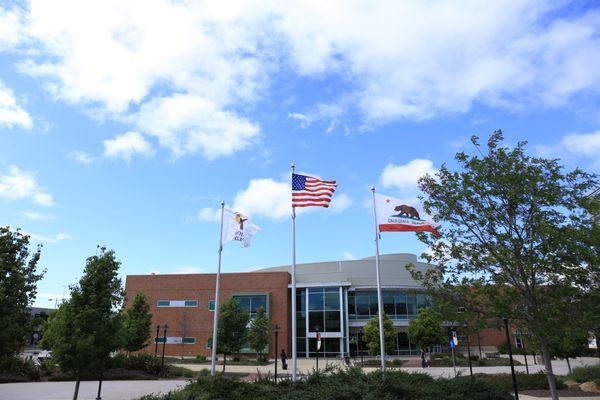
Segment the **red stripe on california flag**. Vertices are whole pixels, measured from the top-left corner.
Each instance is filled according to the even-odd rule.
[[[404,232],[408,231],[421,232],[430,232],[437,236],[441,236],[439,232],[436,229],[429,225],[413,226],[409,225],[393,224],[379,224],[379,232]]]

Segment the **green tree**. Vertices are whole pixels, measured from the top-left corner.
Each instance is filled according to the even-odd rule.
[[[29,308],[35,299],[37,290],[37,283],[42,277],[45,271],[37,274],[37,266],[41,252],[41,245],[33,251],[29,249],[29,236],[22,234],[19,230],[11,231],[9,227],[0,227],[0,370],[10,368],[19,350],[24,343],[24,339],[31,331],[32,322]]]
[[[101,374],[109,361],[110,353],[120,347],[120,338],[118,334],[121,328],[121,318],[117,311],[122,304],[123,292],[118,273],[120,262],[116,260],[114,252],[101,248],[99,254],[88,258],[83,275],[78,284],[70,287],[70,299],[61,305],[57,311],[51,315],[44,329],[42,342],[45,347],[52,349],[53,357],[58,363],[63,371],[73,373],[77,379],[73,398],[77,399],[80,381],[83,374]]]
[[[127,351],[128,355],[132,352],[137,351],[146,346],[151,335],[152,319],[152,314],[149,313],[150,306],[143,292],[137,293],[130,308],[126,310],[123,316],[123,321],[121,333],[122,346]]]
[[[262,357],[262,353],[269,344],[270,338],[270,323],[269,318],[263,306],[257,310],[256,316],[252,320],[248,332],[248,342],[251,349],[257,352],[257,363],[259,364]]]
[[[368,321],[364,329],[364,340],[367,344],[369,355],[379,355],[380,353],[379,319],[376,315]],[[397,332],[388,316],[384,312],[383,317],[383,326],[385,347],[387,354],[392,354],[396,349],[396,340]]]
[[[443,321],[441,315],[434,309],[430,307],[419,309],[419,314],[417,318],[409,322],[408,333],[411,342],[416,343],[422,348],[429,348],[432,346],[446,342],[442,326]]]
[[[246,341],[247,327],[249,320],[249,314],[241,309],[237,301],[233,297],[229,301],[221,306],[219,312],[219,320],[217,349],[217,353],[223,354],[223,372],[225,372],[227,354],[228,355],[239,353]]]
[[[487,320],[500,322],[502,316],[509,318],[512,325],[523,328],[539,346],[543,357],[552,398],[558,398],[551,362],[550,343],[552,337],[560,336],[564,324],[579,323],[583,294],[578,288],[591,287],[590,277],[597,276],[598,245],[588,233],[594,228],[590,202],[585,195],[597,185],[596,177],[579,170],[565,172],[557,160],[528,156],[525,151],[526,143],[520,142],[513,148],[502,147],[503,134],[497,130],[487,141],[487,154],[483,154],[476,136],[471,139],[481,156],[460,152],[455,157],[460,170],[452,171],[444,164],[434,176],[427,175],[419,180],[419,186],[423,193],[424,208],[441,222],[443,239],[439,240],[420,233],[419,237],[431,250],[423,257],[441,267],[422,274],[414,271],[414,275],[432,290],[451,292],[458,287],[467,288],[455,296],[458,302],[479,313]]]

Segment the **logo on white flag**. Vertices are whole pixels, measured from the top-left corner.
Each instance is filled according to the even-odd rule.
[[[419,207],[405,204],[402,200],[388,196],[379,194],[375,194],[375,202],[377,214],[377,222],[380,232],[389,232],[408,231],[421,232],[428,231],[439,237],[439,233],[436,229],[439,225],[428,216]]]
[[[225,208],[223,218],[223,233],[222,240],[224,244],[231,241],[237,241],[242,243],[244,247],[248,247],[251,243],[251,239],[255,233],[261,231],[261,229],[249,221],[248,217],[241,213]]]

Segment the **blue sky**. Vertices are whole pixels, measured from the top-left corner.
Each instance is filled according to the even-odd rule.
[[[113,1],[0,2],[0,224],[22,229],[44,245],[40,264],[48,270],[39,287],[38,305],[48,305],[80,276],[86,258],[101,244],[116,251],[124,274],[216,271],[218,229],[215,214],[221,200],[247,214],[263,229],[246,250],[229,243],[223,253],[223,271],[245,271],[256,267],[288,264],[291,259],[289,185],[289,163],[295,162],[299,171],[339,181],[331,209],[303,212],[297,219],[297,262],[360,258],[374,254],[370,185],[391,196],[415,199],[417,177],[446,163],[453,165],[453,155],[459,150],[474,151],[468,140],[473,134],[486,138],[494,129],[503,129],[508,144],[527,139],[532,154],[562,158],[565,165],[600,173],[600,10],[590,2],[523,1],[505,2],[362,2],[171,2],[158,0],[141,2]],[[412,234],[384,234],[381,251],[421,253],[424,249]]]

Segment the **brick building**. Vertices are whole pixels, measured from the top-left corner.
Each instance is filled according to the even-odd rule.
[[[371,317],[377,314],[375,259],[371,257],[360,260],[297,264],[297,357],[311,357],[315,355],[317,328],[322,336],[322,356],[337,357],[366,350],[366,345],[361,342],[361,331]],[[215,274],[175,274],[171,275],[128,275],[126,281],[127,300],[131,302],[137,292],[144,292],[150,303],[154,326],[168,324],[166,354],[176,356],[210,355],[210,338],[212,334],[214,310]],[[221,275],[221,305],[233,296],[237,299],[241,307],[252,315],[262,305],[270,316],[271,326],[278,325],[281,329],[279,338],[280,348],[285,348],[289,355],[291,347],[291,315],[290,265],[241,273],[225,273]],[[416,256],[411,254],[389,254],[380,257],[384,310],[397,329],[397,355],[416,355],[420,351],[407,337],[408,322],[417,316],[419,309],[426,306],[427,300],[419,282],[415,281],[405,267],[409,262],[418,270],[425,271],[434,266],[418,262]],[[472,346],[482,346],[486,352],[503,340],[501,331],[485,330],[478,335],[472,335]],[[143,351],[154,353],[154,342]],[[269,347],[269,356],[274,357],[274,345]],[[163,338],[162,328],[158,337]],[[270,342],[274,344],[274,333]]]

